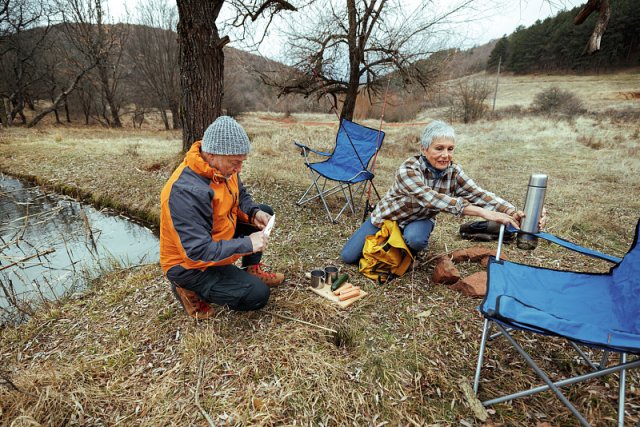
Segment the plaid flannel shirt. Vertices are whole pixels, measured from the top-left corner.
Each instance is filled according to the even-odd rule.
[[[406,160],[400,167],[396,175],[394,184],[376,206],[371,215],[371,223],[380,228],[385,219],[396,220],[401,228],[418,219],[434,218],[439,212],[444,211],[460,216],[465,206],[471,204],[494,211],[510,214],[515,211],[515,206],[478,186],[471,178],[467,176],[459,165],[451,163],[437,178],[435,173],[428,168],[426,159],[422,156],[415,156]]]

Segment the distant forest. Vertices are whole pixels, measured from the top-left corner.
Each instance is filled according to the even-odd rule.
[[[501,70],[524,74],[536,72],[601,72],[640,65],[640,2],[636,0],[611,0],[611,17],[606,31],[602,39],[601,50],[593,55],[581,55],[593,29],[597,17],[594,13],[583,24],[576,26],[573,21],[580,8],[562,12],[555,17],[539,21],[527,28],[518,27],[515,32],[498,40],[488,59],[487,67],[488,71],[495,71],[501,58]]]

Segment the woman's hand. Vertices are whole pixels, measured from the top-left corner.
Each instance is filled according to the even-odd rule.
[[[510,215],[496,211],[492,211],[473,205],[466,205],[463,210],[463,215],[476,216],[481,217],[489,221],[493,221],[506,226],[511,225],[519,230],[520,227],[520,220],[524,217],[524,213],[520,211],[515,212]]]
[[[518,225],[516,228],[520,228],[522,221],[526,215],[523,211],[519,210],[514,212],[510,215],[515,221],[516,221]]]
[[[539,232],[540,230],[541,232],[544,228],[546,224],[546,219],[547,211],[545,207],[543,207],[542,210],[538,225]]]
[[[546,224],[547,215],[547,211],[545,207],[543,207],[542,210],[540,218],[538,224],[538,230],[541,231],[543,230]],[[524,212],[522,211],[517,211],[511,214],[511,216],[520,224],[522,223],[522,219],[526,216]]]
[[[254,217],[253,222],[256,227],[261,230],[265,228],[269,221],[271,217],[272,216],[267,213],[263,211],[259,210],[255,213]]]
[[[488,211],[487,209],[485,219],[492,221],[500,224],[504,224],[506,226],[510,225],[518,229],[520,228],[520,220],[524,217],[524,213],[520,211],[515,212],[511,215],[504,213],[493,211]]]

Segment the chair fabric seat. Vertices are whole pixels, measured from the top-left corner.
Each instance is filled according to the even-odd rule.
[[[338,168],[330,161],[325,161],[323,162],[311,163],[307,166],[312,169],[323,177],[334,181],[350,183],[356,183],[368,180],[373,179],[374,175],[368,171],[364,171],[360,168],[349,165]]]
[[[581,273],[538,268],[506,261],[498,261],[491,259],[488,270],[488,285],[487,294],[480,308],[485,315],[518,328],[560,336],[589,345],[632,353],[640,354],[640,334],[638,318],[640,320],[640,295],[623,295],[625,288],[615,281],[616,277],[610,273]],[[640,287],[636,286],[633,294],[640,293]]]

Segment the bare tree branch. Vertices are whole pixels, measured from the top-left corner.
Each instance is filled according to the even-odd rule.
[[[80,71],[75,78],[68,87],[57,96],[51,105],[40,112],[28,123],[27,127],[31,128],[41,121],[45,116],[54,111],[60,106],[62,102],[66,100],[70,93],[74,91],[79,81],[83,78],[86,73],[90,71],[94,67],[89,67]]]
[[[288,31],[289,57],[293,59],[294,73],[274,73],[270,76],[263,73],[262,80],[278,87],[281,95],[297,93],[307,96],[317,91],[324,91],[340,98],[343,103],[341,117],[352,118],[358,93],[366,92],[369,96],[385,87],[385,77],[394,72],[401,84],[417,84],[427,88],[434,80],[436,67],[416,66],[418,62],[423,61],[436,50],[436,31],[471,6],[472,0],[461,0],[447,10],[439,11],[427,7],[425,1],[409,13],[407,4],[399,0],[325,0],[300,11],[304,17],[291,24]],[[324,83],[316,84],[315,79],[319,79]]]
[[[599,16],[589,40],[582,53],[583,55],[592,54],[600,50],[601,40],[603,35],[607,28],[609,20],[611,16],[611,8],[609,0],[588,0],[573,21],[575,25],[581,25],[593,12],[598,11]]]

